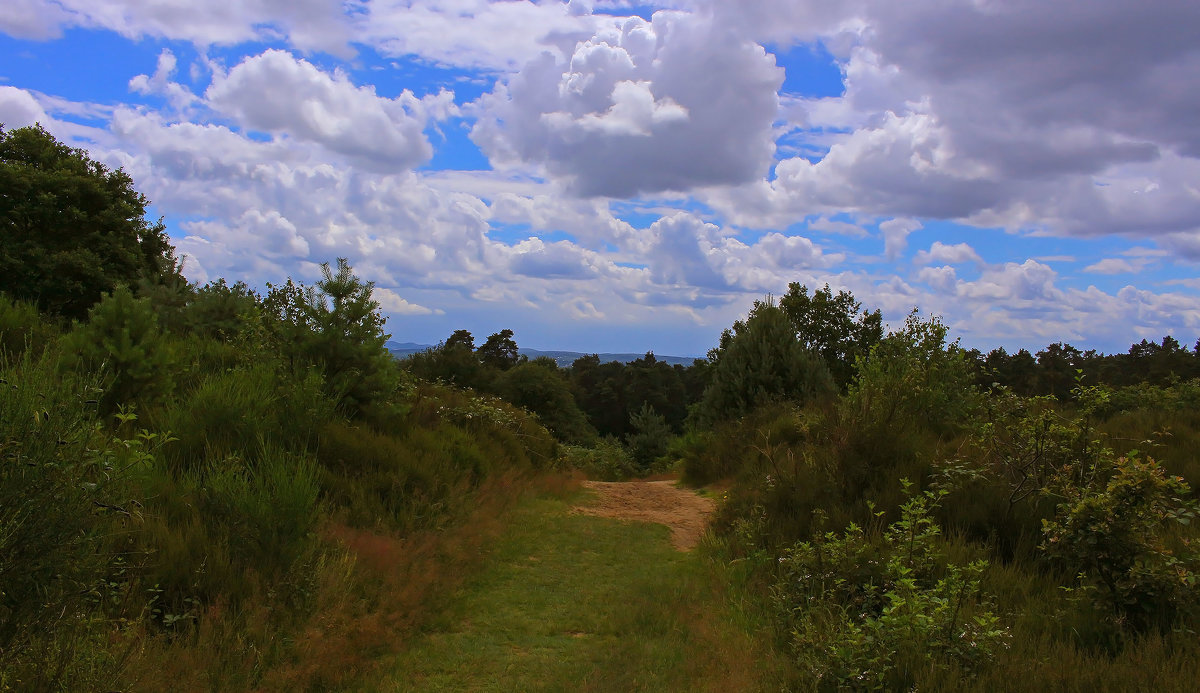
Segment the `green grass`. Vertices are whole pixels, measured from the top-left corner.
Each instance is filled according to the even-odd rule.
[[[722,593],[716,567],[699,552],[684,554],[670,547],[667,528],[658,525],[617,521],[569,513],[571,505],[586,499],[579,494],[566,498],[536,497],[516,509],[512,524],[494,547],[481,572],[469,582],[440,619],[401,655],[387,680],[361,690],[406,691],[651,691],[756,690],[770,663],[761,661],[767,648],[760,648],[734,617]]]

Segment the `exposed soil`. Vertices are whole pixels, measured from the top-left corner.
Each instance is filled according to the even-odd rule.
[[[585,481],[582,485],[598,493],[598,502],[576,508],[575,511],[584,514],[610,518],[659,523],[670,527],[672,544],[681,551],[687,551],[695,547],[706,528],[708,515],[714,510],[715,504],[712,499],[701,496],[690,490],[676,487],[674,480],[657,481],[607,482]]]

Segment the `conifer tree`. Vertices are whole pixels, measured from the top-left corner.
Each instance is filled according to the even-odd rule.
[[[833,383],[828,369],[820,358],[805,350],[797,339],[791,323],[785,313],[768,298],[768,302],[757,302],[747,320],[736,324],[722,336],[721,345],[709,358],[715,357],[711,380],[700,403],[698,412],[702,419],[712,421],[739,417],[767,403],[785,400],[800,403],[833,392]]]
[[[148,299],[136,299],[127,287],[119,286],[89,311],[89,319],[64,338],[64,349],[68,362],[105,371],[110,378],[102,399],[103,408],[110,411],[138,400],[147,401],[169,394],[173,387],[172,372],[173,358]]]

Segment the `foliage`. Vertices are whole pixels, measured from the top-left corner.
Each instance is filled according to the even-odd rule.
[[[970,374],[962,351],[946,343],[947,327],[935,316],[923,320],[915,309],[907,318],[901,329],[888,335],[859,362],[857,374],[847,393],[845,403],[853,422],[883,430],[909,425],[918,420],[935,427],[951,426],[962,421],[977,401],[972,392]]]
[[[6,392],[0,399],[0,681],[31,690],[70,686],[85,655],[75,650],[94,630],[92,596],[101,591],[111,558],[103,552],[108,537],[117,527],[116,517],[136,519],[137,506],[129,502],[127,482],[132,468],[143,464],[154,435],[126,438],[109,435],[97,424],[95,396],[97,383],[94,377],[59,374],[53,355],[27,355],[0,370],[0,385]],[[99,684],[75,680],[74,686],[84,688]]]
[[[42,318],[34,304],[10,298],[0,293],[0,359],[18,359],[27,349],[37,354],[52,340],[54,330]]]
[[[448,339],[436,346],[423,352],[414,354],[404,361],[404,366],[414,377],[431,382],[435,382],[462,387],[471,387],[477,389],[486,389],[493,379],[492,374],[480,362],[475,352],[472,334],[465,330],[456,330]]]
[[[639,469],[635,465],[628,449],[619,441],[611,437],[603,437],[590,446],[564,445],[560,447],[560,465],[569,469],[577,469],[585,473],[589,478],[602,481],[623,481],[637,476]]]
[[[790,322],[783,310],[769,301],[756,303],[745,323],[723,333],[721,347],[710,356],[715,361],[709,385],[697,410],[702,420],[710,422],[742,416],[765,404],[782,401],[803,402],[826,396],[832,392],[833,386],[828,369],[822,361],[806,351],[797,340]]]
[[[480,345],[476,351],[476,355],[483,365],[503,371],[517,365],[519,358],[517,343],[512,338],[514,332],[510,329],[505,329],[489,336],[484,344]]]
[[[640,411],[631,416],[631,427],[634,431],[625,439],[632,459],[639,469],[645,472],[651,470],[657,460],[667,453],[670,440],[670,431],[664,418],[657,413],[649,403],[645,403]]]
[[[1186,541],[1172,541],[1172,525],[1188,525],[1196,519],[1197,503],[1191,499],[1191,488],[1179,477],[1168,476],[1154,460],[1133,455],[1117,459],[1107,484],[1078,485],[1073,483],[1064,484],[1065,498],[1055,519],[1045,521],[1043,550],[1051,561],[1076,574],[1119,623],[1137,631],[1150,627],[1171,628],[1181,613],[1196,611],[1200,597],[1200,551]]]
[[[989,607],[990,598],[981,591],[981,577],[988,563],[979,559],[964,565],[946,564],[940,552],[940,529],[932,513],[942,494],[928,492],[911,497],[901,508],[901,518],[881,532],[851,524],[841,536],[831,532],[791,547],[780,559],[780,575],[772,593],[776,604],[785,614],[798,664],[824,689],[896,690],[912,686],[916,673],[933,668],[953,668],[960,672],[971,672],[987,665],[1007,643],[1008,631]]]
[[[6,192],[0,196],[0,292],[36,303],[42,310],[72,318],[83,318],[90,307],[120,284],[134,285],[143,277],[158,281],[175,274],[177,270],[162,222],[150,223],[144,218],[148,200],[134,189],[131,178],[121,169],[111,170],[88,156],[87,152],[63,145],[38,125],[5,131],[0,126],[0,189]]]
[[[793,282],[779,301],[779,306],[791,322],[802,347],[820,356],[826,364],[835,383],[844,389],[854,377],[856,360],[867,355],[884,336],[880,311],[860,311],[862,305],[848,292],[843,290],[834,295],[828,285],[814,292],[810,298],[807,286]]]
[[[77,367],[106,372],[110,376],[101,399],[103,410],[111,412],[121,405],[131,405],[136,402],[151,403],[170,394],[173,388],[174,355],[158,326],[155,314],[147,299],[136,299],[128,288],[120,286],[91,309],[86,323],[78,326],[63,338],[63,347],[69,362]]]
[[[218,279],[196,289],[184,309],[184,317],[187,327],[192,334],[225,342],[233,341],[245,335],[257,321],[260,312],[259,298],[243,281],[230,285],[223,279]]]
[[[688,414],[688,407],[699,400],[707,383],[707,376],[700,372],[707,367],[704,360],[691,367],[671,366],[655,357],[651,352],[642,357],[626,364],[614,361],[602,363],[597,355],[581,356],[572,364],[569,374],[577,403],[600,434],[623,438],[631,432],[631,417],[645,404],[651,405],[664,419],[672,431],[680,431]]]
[[[595,439],[596,433],[576,404],[570,390],[568,381],[553,364],[528,362],[513,367],[499,375],[494,387],[495,391],[507,401],[533,412],[539,419],[559,440],[576,444],[584,444]]]
[[[336,274],[327,263],[322,265],[323,278],[315,286],[301,287],[290,282],[278,287],[271,287],[264,303],[277,345],[295,367],[316,366],[322,370],[326,390],[340,408],[355,414],[388,397],[400,383],[398,369],[384,344],[390,335],[383,333],[384,318],[379,311],[379,304],[371,298],[374,283],[364,282],[354,275],[346,260],[339,257]]]

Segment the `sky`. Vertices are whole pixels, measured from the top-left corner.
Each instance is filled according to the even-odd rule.
[[[1168,334],[1191,346],[1200,334],[1200,4],[1192,0],[680,0],[646,4],[614,0],[243,0],[6,0],[0,8],[0,122],[8,130],[37,122],[62,140],[129,174],[166,225],[191,281],[317,281],[321,264],[344,256],[374,288],[394,340],[433,344],[462,327],[481,337],[508,327],[523,348],[703,355],[756,299],[784,293],[790,281],[848,291],[895,326],[915,307],[940,317],[965,347],[1036,350],[1058,340],[1110,353]]]

